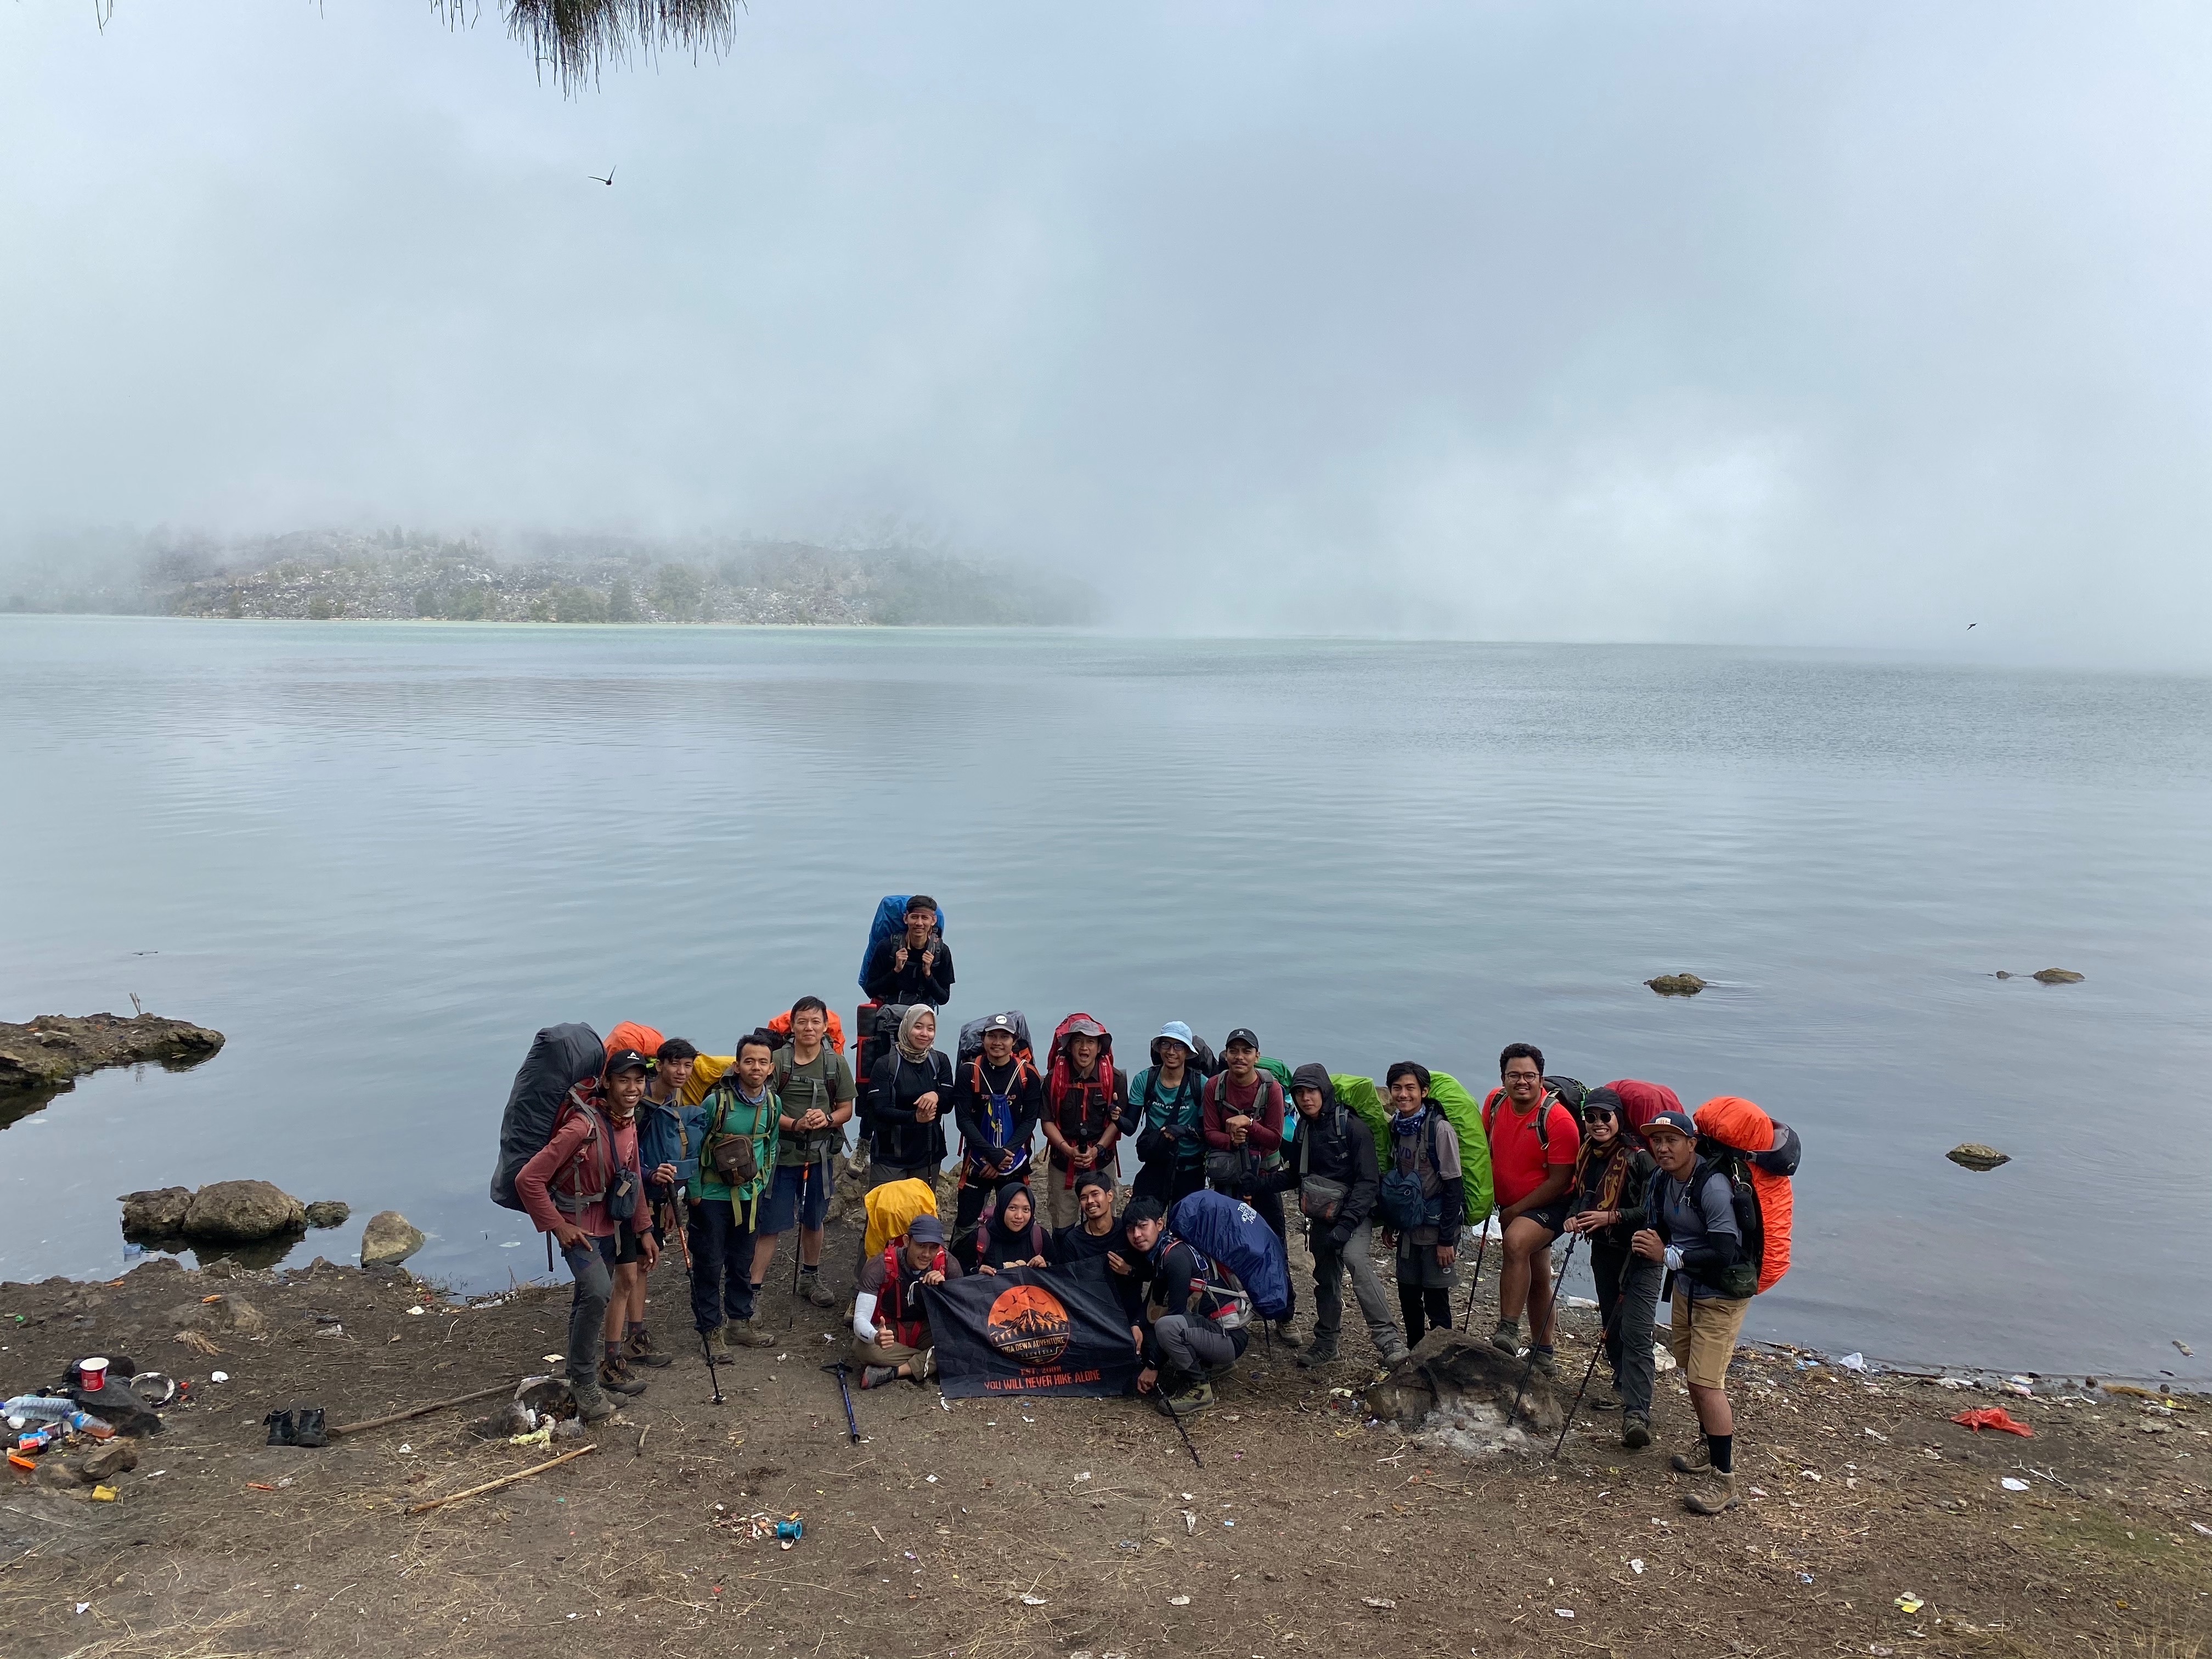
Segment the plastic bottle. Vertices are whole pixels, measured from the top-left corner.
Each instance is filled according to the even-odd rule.
[[[54,1397],[28,1394],[9,1399],[0,1404],[0,1415],[4,1415],[9,1427],[20,1429],[28,1424],[62,1420],[78,1410],[75,1401],[68,1396]]]
[[[58,1430],[50,1426],[38,1431],[24,1432],[18,1437],[15,1450],[26,1454],[33,1454],[46,1450],[58,1436]]]

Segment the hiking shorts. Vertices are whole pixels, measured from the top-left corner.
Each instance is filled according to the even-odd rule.
[[[642,1237],[626,1223],[621,1225],[614,1239],[613,1261],[617,1266],[643,1261]]]
[[[1672,1304],[1669,1348],[1691,1384],[1717,1389],[1725,1386],[1726,1376],[1750,1302],[1748,1298],[1693,1297],[1679,1284]]]
[[[832,1178],[830,1160],[826,1158],[811,1165],[778,1165],[769,1191],[763,1195],[757,1231],[760,1234],[781,1234],[796,1224],[809,1231],[818,1231],[824,1225]],[[801,1205],[801,1186],[805,1187],[805,1199]]]

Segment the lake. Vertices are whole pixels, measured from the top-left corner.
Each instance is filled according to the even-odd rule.
[[[98,1073],[0,1129],[0,1278],[111,1274],[129,1264],[114,1197],[133,1188],[250,1176],[354,1206],[355,1222],[293,1252],[349,1261],[368,1212],[398,1207],[432,1236],[411,1268],[477,1289],[545,1272],[537,1236],[484,1196],[507,1085],[538,1026],[639,1018],[714,1050],[809,991],[850,1013],[865,929],[880,894],[926,889],[944,903],[959,978],[949,1015],[1021,1007],[1040,1028],[1080,1007],[1111,1027],[1127,1060],[1169,1018],[1219,1038],[1244,1023],[1284,1060],[1372,1073],[1411,1057],[1485,1085],[1505,1041],[1540,1042],[1553,1072],[1750,1096],[1802,1133],[1792,1273],[1753,1307],[1747,1332],[1882,1358],[2115,1374],[2212,1376],[2212,1303],[2197,1286],[2212,1238],[2212,1153],[2201,1099],[2212,1065],[2212,679],[1732,649],[1121,639],[1053,633],[288,623],[0,617],[0,840],[8,857],[0,1018],[145,1007],[224,1030],[227,1048],[197,1071]],[[1942,1156],[1960,1140],[1992,1142],[2014,1162],[1977,1175]],[[1686,968],[1713,982],[1693,1000],[1660,999],[1642,981]],[[2051,965],[2087,975],[2072,987],[1992,977]]]

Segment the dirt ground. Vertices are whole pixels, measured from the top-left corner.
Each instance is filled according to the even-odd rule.
[[[653,1653],[1079,1659],[1157,1655],[1625,1655],[2201,1656],[2212,1647],[2212,1401],[2154,1401],[2045,1378],[2035,1399],[1844,1371],[1790,1352],[1746,1352],[1736,1367],[1737,1457],[1748,1501],[1717,1520],[1687,1515],[1664,1459],[1694,1435],[1677,1376],[1662,1375],[1655,1448],[1630,1454],[1586,1411],[1555,1462],[1546,1450],[1467,1462],[1328,1407],[1331,1386],[1360,1388],[1375,1375],[1355,1315],[1341,1361],[1314,1372],[1255,1349],[1191,1428],[1197,1468],[1167,1420],[1133,1401],[956,1401],[903,1383],[854,1395],[863,1442],[848,1444],[836,1382],[817,1368],[843,1347],[838,1314],[793,1303],[773,1273],[760,1318],[786,1340],[725,1365],[720,1407],[695,1350],[589,1438],[594,1453],[491,1494],[410,1517],[404,1506],[534,1465],[550,1454],[483,1437],[491,1401],[305,1449],[265,1447],[263,1413],[307,1401],[340,1424],[539,1372],[562,1344],[566,1285],[461,1304],[404,1274],[333,1267],[213,1278],[159,1259],[108,1285],[0,1285],[0,1381],[13,1393],[94,1352],[198,1380],[108,1504],[73,1501],[18,1483],[0,1499],[0,1626],[10,1659],[216,1659],[226,1655]],[[803,1516],[805,1538],[787,1550],[717,1522],[758,1510]],[[655,1276],[653,1328],[672,1342],[689,1336],[680,1267]],[[2034,1438],[1970,1434],[1946,1419],[1992,1403],[2033,1424]],[[1571,1314],[1561,1360],[1578,1377],[1595,1316]],[[179,1320],[214,1325],[215,1354],[179,1342]],[[852,1242],[832,1232],[830,1261],[850,1261]]]

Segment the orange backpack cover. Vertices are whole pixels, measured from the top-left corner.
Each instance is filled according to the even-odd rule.
[[[1747,1163],[1744,1170],[1759,1199],[1765,1234],[1764,1251],[1758,1274],[1758,1290],[1763,1293],[1784,1275],[1790,1264],[1793,1201],[1790,1180]],[[1700,1134],[1743,1153],[1764,1152],[1772,1147],[1776,1128],[1771,1115],[1755,1103],[1741,1097],[1717,1097],[1698,1107],[1692,1116]]]

